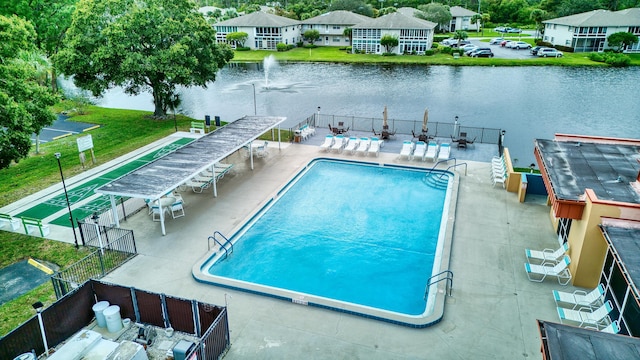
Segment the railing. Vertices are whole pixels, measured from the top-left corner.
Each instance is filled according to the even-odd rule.
[[[446,279],[447,283],[448,295],[450,296],[452,295],[453,277],[453,272],[449,270],[445,270],[443,271],[430,277],[426,286],[424,298],[425,302],[427,300],[429,289],[431,285],[439,282]],[[439,277],[444,274],[447,276],[443,277]],[[431,281],[435,278],[437,278],[437,280],[433,281]]]
[[[451,169],[458,167],[456,166],[460,166],[464,165],[465,169],[465,176],[467,176],[467,168],[468,164],[466,163],[459,163],[461,164],[453,163],[455,164],[450,166],[444,171],[447,171]],[[445,174],[443,172],[443,174],[439,176],[441,177]]]
[[[213,235],[208,237],[208,251],[211,251],[210,242],[212,240],[219,245],[221,249],[225,250],[225,259],[228,255],[228,254],[233,252],[233,243],[230,242],[223,234],[218,231],[215,231]],[[221,243],[216,237],[216,235],[220,235],[224,240],[224,243]],[[228,249],[224,246],[228,244],[230,245],[229,249]]]
[[[338,123],[343,123],[344,127],[354,131],[369,132],[374,130],[380,132],[383,125],[383,118],[371,118],[322,114],[315,113],[302,121],[295,127],[289,130],[293,131],[298,129],[304,125],[307,125],[318,128],[338,125]],[[425,135],[429,137],[443,137],[447,138],[455,136],[463,132],[467,132],[467,138],[475,140],[472,141],[487,144],[499,144],[501,137],[501,129],[463,126],[455,123],[437,122],[428,122],[428,130]],[[422,119],[418,120],[387,119],[387,123],[392,132],[400,134],[422,134]]]
[[[63,270],[55,273],[51,278],[55,293],[58,300],[66,294],[79,286],[89,279],[100,279],[130,259],[137,255],[132,231],[130,236],[126,237],[122,237],[117,240],[112,240],[101,248],[97,249],[82,259]]]

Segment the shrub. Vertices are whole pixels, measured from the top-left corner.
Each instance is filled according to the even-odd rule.
[[[287,46],[287,50],[290,50],[296,47],[296,46],[292,44],[288,44]]]
[[[426,50],[424,55],[427,56],[433,56],[435,53],[435,51],[431,49],[430,50]]]
[[[574,48],[565,46],[557,45],[556,48],[557,49],[561,51],[566,52],[572,53],[574,52]]]
[[[276,46],[277,51],[279,52],[283,52],[288,50],[287,45],[283,43],[278,43]]]
[[[396,56],[396,54],[395,53],[386,52],[381,54],[383,55],[381,56]]]
[[[536,45],[541,46],[550,47],[554,47],[552,43],[546,42],[542,40],[537,40],[536,43]]]
[[[347,46],[345,49],[347,53],[351,53],[352,52],[352,48],[351,46]]]
[[[603,55],[602,54],[595,52],[593,52],[588,55],[588,56],[591,61],[600,62],[604,62],[605,60]]]
[[[305,43],[304,48],[312,49],[313,48],[317,48],[318,46],[314,44],[306,44]]]
[[[444,47],[440,48],[440,49],[443,54],[452,54],[453,50],[452,48],[448,47]]]
[[[304,44],[303,41],[300,41],[296,43],[296,46],[299,47],[303,47]]]
[[[448,38],[448,36],[444,36],[438,35],[433,37],[433,41],[434,43],[438,42],[438,43]]]
[[[250,48],[248,47],[236,47],[236,51],[250,51]]]
[[[591,53],[588,55],[590,60],[597,62],[603,62],[613,67],[626,67],[630,65],[631,61],[630,57],[626,55],[619,53],[607,52],[602,53]]]

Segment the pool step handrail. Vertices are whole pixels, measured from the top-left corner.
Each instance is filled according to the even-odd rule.
[[[210,241],[212,240],[219,245],[221,249],[225,250],[225,258],[231,253],[233,252],[233,243],[228,239],[221,233],[219,231],[215,231],[213,235],[208,237],[208,251],[210,251]],[[218,238],[216,237],[217,235],[221,236],[224,241],[220,242]],[[229,246],[229,248],[226,247],[227,243]]]
[[[430,286],[443,280],[447,280],[447,292],[449,296],[452,296],[453,276],[453,272],[449,270],[445,270],[430,277],[427,283],[425,291],[424,300],[427,301],[428,294]],[[444,273],[445,277],[441,277]]]
[[[450,166],[444,171],[449,171],[449,170],[457,167],[460,166],[464,165],[465,169],[465,176],[467,176],[467,169],[468,164],[465,162],[461,163],[458,163],[460,164],[454,163],[455,164]],[[440,176],[442,177],[444,174],[444,173]]]

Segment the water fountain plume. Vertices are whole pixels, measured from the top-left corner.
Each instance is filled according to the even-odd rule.
[[[264,87],[265,89],[269,89],[269,77],[270,71],[278,65],[277,61],[273,55],[269,55],[269,56],[264,58],[263,63],[265,82]]]

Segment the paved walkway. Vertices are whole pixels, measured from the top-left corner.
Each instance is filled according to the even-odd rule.
[[[528,281],[523,268],[525,246],[536,249],[557,246],[556,236],[549,221],[549,207],[539,203],[518,203],[516,196],[492,185],[489,178],[490,164],[486,162],[468,161],[467,174],[461,167],[457,212],[451,215],[455,223],[450,267],[454,274],[453,295],[447,299],[443,321],[429,328],[413,329],[328,310],[298,305],[283,301],[198,283],[191,277],[193,264],[207,253],[207,237],[215,231],[230,234],[249,217],[307,162],[314,157],[358,158],[353,155],[320,152],[317,146],[309,144],[319,139],[300,144],[271,144],[269,157],[255,161],[255,169],[251,172],[248,161],[238,152],[225,162],[235,163],[234,170],[219,183],[217,199],[209,192],[198,194],[184,192],[186,217],[166,221],[167,235],[162,237],[159,223],[153,222],[144,210],[120,225],[135,231],[139,255],[106,277],[106,281],[186,298],[228,305],[232,345],[225,359],[471,359],[540,359],[540,342],[535,319],[558,321],[551,290],[560,287],[553,279],[537,284]],[[380,156],[366,159],[388,163],[410,163],[399,159],[397,153],[383,152]]]

